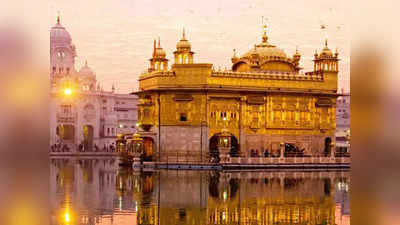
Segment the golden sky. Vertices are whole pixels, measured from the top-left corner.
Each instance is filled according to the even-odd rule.
[[[62,25],[69,31],[77,49],[76,68],[79,70],[86,60],[96,73],[98,79],[107,91],[114,82],[118,92],[125,93],[137,89],[137,79],[140,73],[147,69],[153,46],[153,39],[160,37],[162,46],[166,51],[171,64],[173,60],[172,53],[181,35],[183,25],[195,53],[195,63],[213,63],[215,67],[230,68],[231,64],[230,59],[235,48],[238,54],[243,54],[261,41],[262,30],[261,17],[267,18],[269,42],[283,49],[290,56],[294,54],[297,45],[302,57],[301,64],[305,67],[304,72],[312,70],[313,66],[312,60],[315,49],[322,49],[325,37],[329,38],[329,45],[332,50],[339,49],[340,57],[340,79],[339,88],[349,89],[350,42],[344,14],[345,0],[284,0],[276,1],[254,0],[204,0],[200,1],[160,0],[41,0],[37,1],[28,1],[24,4],[13,5],[19,11],[12,16],[23,18],[37,38],[37,46],[42,55],[41,62],[48,67],[49,59],[49,30],[56,22],[58,11],[60,11]],[[326,31],[321,30],[321,24],[326,24]]]

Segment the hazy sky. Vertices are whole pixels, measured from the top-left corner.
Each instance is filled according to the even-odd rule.
[[[56,22],[57,12],[60,11],[62,24],[70,33],[77,50],[76,66],[78,71],[86,60],[96,73],[98,79],[106,89],[110,89],[114,82],[118,92],[125,93],[137,89],[137,79],[140,73],[148,68],[148,60],[151,56],[154,38],[160,36],[162,46],[166,51],[172,65],[173,55],[177,42],[181,37],[182,29],[185,25],[187,37],[192,45],[192,49],[195,53],[195,62],[206,63],[213,63],[215,67],[230,68],[231,64],[230,59],[235,47],[239,55],[244,53],[260,42],[262,33],[261,16],[267,18],[269,42],[283,49],[290,56],[294,54],[297,45],[302,56],[301,63],[305,71],[310,71],[313,67],[312,59],[315,49],[319,50],[323,47],[325,35],[329,40],[329,46],[333,51],[338,47],[341,59],[340,66],[340,79],[339,88],[344,87],[347,91],[349,87],[349,78],[350,42],[344,14],[344,7],[345,1],[339,0],[282,0],[276,1],[254,0],[205,0],[199,1],[161,0],[40,0],[40,4],[36,1],[30,1],[22,5],[18,5],[19,13],[25,13],[24,18],[29,20],[30,16],[35,22],[33,31],[39,38],[41,53],[43,53],[43,63],[49,64],[49,30]],[[326,33],[319,28],[322,23],[327,25]]]

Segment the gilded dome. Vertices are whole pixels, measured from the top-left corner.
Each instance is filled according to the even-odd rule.
[[[333,52],[329,49],[328,44],[328,40],[325,40],[325,45],[320,54],[319,57],[333,57]]]
[[[166,57],[166,53],[164,49],[160,47],[157,47],[155,50],[154,57],[157,58],[164,58]]]
[[[268,42],[268,38],[266,30],[267,26],[264,26],[264,33],[260,44],[256,45],[250,50],[238,58],[234,57],[231,58],[232,64],[233,62],[232,69],[234,71],[238,71],[242,72],[251,71],[296,71],[299,69],[298,62],[301,56],[297,51],[293,58],[289,57],[284,50],[273,45]]]
[[[273,45],[268,42],[268,37],[266,33],[266,26],[264,26],[264,33],[262,38],[262,42],[258,45],[255,45],[254,48],[249,51],[240,57],[243,58],[250,58],[254,55],[259,57],[259,59],[265,59],[277,57],[282,59],[286,59],[287,57],[286,53],[281,49]]]
[[[261,58],[271,58],[276,57],[283,58],[287,58],[287,56],[285,52],[283,50],[272,45],[266,45],[268,46],[260,45],[256,45],[254,49],[251,50],[244,54],[241,58],[250,58],[252,55],[256,55]]]
[[[183,33],[182,38],[177,44],[176,47],[178,50],[183,49],[190,49],[191,47],[191,46],[190,42],[186,39],[185,34],[185,29],[183,29]]]
[[[333,56],[333,54],[331,50],[327,47],[326,47],[322,50],[321,55],[322,56]]]

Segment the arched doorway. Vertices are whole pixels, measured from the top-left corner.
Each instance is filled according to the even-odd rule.
[[[324,150],[324,154],[326,157],[330,155],[331,151],[331,147],[332,139],[330,137],[326,137],[325,139]]]
[[[89,125],[84,125],[83,128],[83,146],[85,150],[86,151],[90,151],[92,149],[93,145],[93,141],[94,131],[93,126]]]
[[[59,140],[67,141],[71,141],[71,143],[74,139],[75,131],[75,127],[73,125],[67,124],[62,124],[57,126],[56,131],[57,136],[61,139]]]
[[[209,145],[209,152],[211,160],[215,159],[213,160],[217,162],[218,162],[220,157],[219,147],[220,141],[219,139],[222,133],[217,133],[210,138]],[[229,153],[230,157],[238,157],[240,153],[240,147],[237,139],[234,135],[230,133],[228,133],[228,135],[230,134],[230,146]]]
[[[218,143],[218,137],[219,136],[215,135],[211,137],[209,145],[209,150],[210,158],[213,159],[213,158],[217,159],[219,158]]]
[[[230,153],[229,153],[231,157],[239,157],[240,149],[240,145],[239,147],[238,141],[236,137],[232,135],[231,140],[231,148]]]
[[[143,140],[143,152],[142,157],[144,161],[152,161],[153,152],[154,140],[150,137],[144,137]]]

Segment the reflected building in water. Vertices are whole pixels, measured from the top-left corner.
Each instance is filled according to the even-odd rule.
[[[53,224],[200,224],[308,224],[349,224],[349,172],[241,172],[164,170],[158,171],[146,171],[118,170],[113,159],[82,160],[74,159],[53,159],[51,171],[51,192],[53,219]]]

